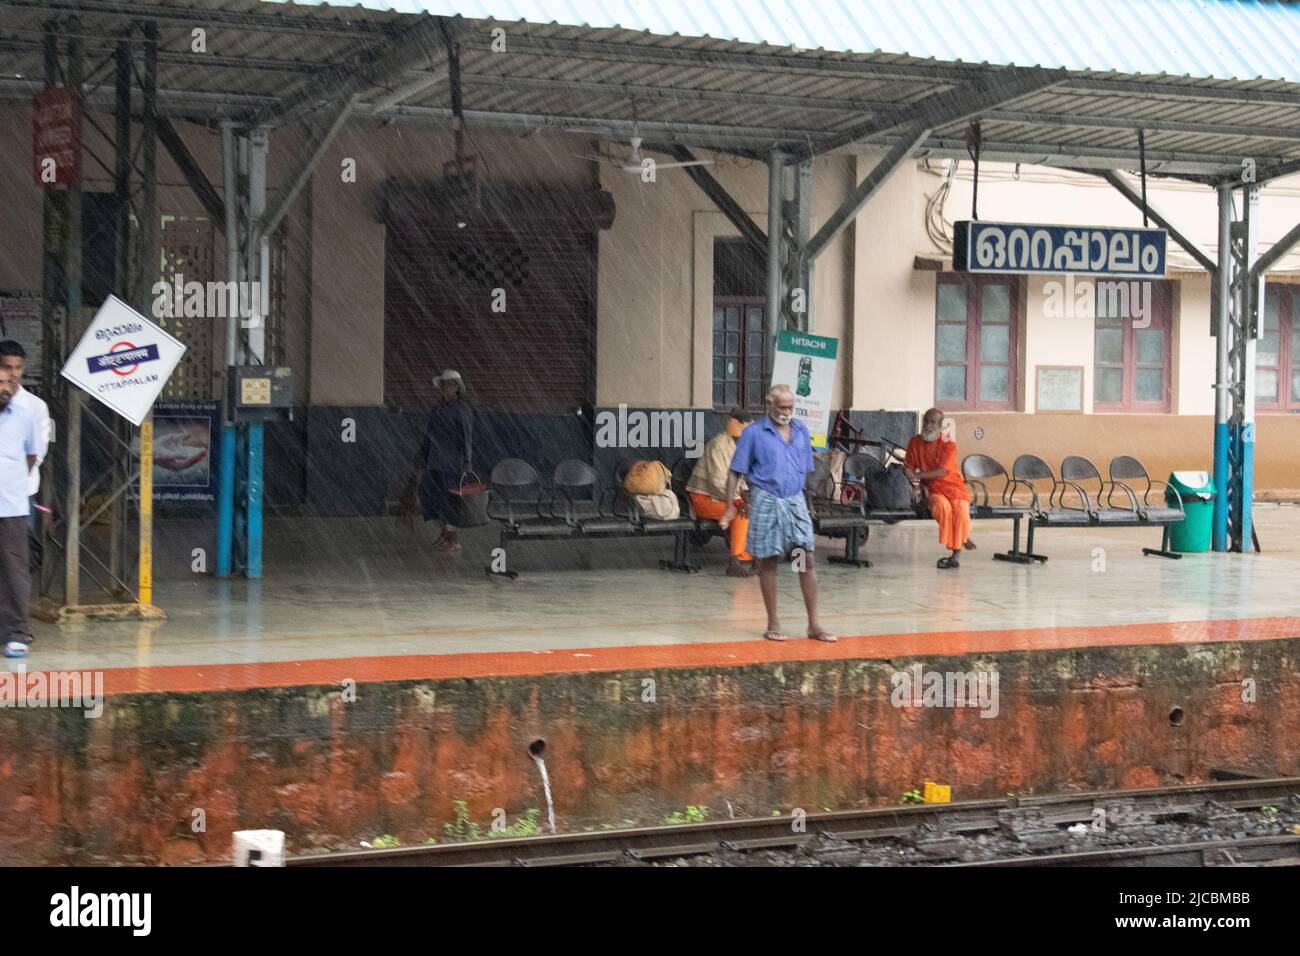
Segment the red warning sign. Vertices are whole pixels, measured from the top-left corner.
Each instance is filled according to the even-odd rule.
[[[33,98],[33,171],[37,186],[69,185],[77,182],[80,170],[80,142],[78,129],[79,105],[77,96],[71,88],[59,87],[38,92]]]

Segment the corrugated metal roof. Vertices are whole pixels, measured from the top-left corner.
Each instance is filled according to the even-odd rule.
[[[355,6],[382,11],[624,30],[840,53],[873,54],[952,63],[1058,68],[1080,72],[1114,72],[1133,75],[1300,82],[1300,6],[1269,0],[938,0],[550,0],[365,0],[355,5],[318,3],[310,0],[266,0],[280,5],[319,6],[343,11]]]
[[[391,8],[448,11],[461,38],[461,76],[466,118],[472,127],[568,133],[622,142],[641,134],[650,145],[676,144],[756,155],[771,149],[823,149],[849,135],[852,150],[879,151],[897,144],[901,124],[919,103],[967,88],[993,91],[972,116],[982,121],[984,159],[1090,168],[1137,168],[1137,129],[1145,130],[1147,168],[1152,174],[1235,176],[1245,156],[1271,174],[1300,168],[1300,82],[1271,78],[1263,69],[1239,79],[1127,73],[1152,68],[1155,55],[1190,55],[1192,35],[1206,48],[1205,27],[1162,26],[1158,43],[1111,71],[1069,70],[1062,82],[1017,96],[997,97],[999,85],[1015,81],[1006,62],[960,63],[933,58],[965,55],[973,10],[1012,10],[1010,0],[967,0],[960,19],[942,18],[930,36],[917,16],[941,5],[919,0],[891,20],[878,2],[854,18],[846,0],[826,0],[798,30],[842,36],[838,52],[741,42],[721,36],[774,36],[783,19],[771,11],[797,9],[800,0],[724,0],[690,9],[678,0],[645,12],[623,0],[606,0],[597,19],[593,0],[477,0],[438,4],[375,0],[371,7],[227,0],[0,0],[0,100],[29,101],[42,76],[42,30],[51,17],[74,13],[89,64],[106,64],[130,24],[149,17],[159,26],[159,103],[165,115],[198,121],[231,118],[241,122],[340,82],[429,24]],[[1107,45],[1133,42],[1147,20],[1131,20],[1119,41],[1100,15],[1106,8],[1254,10],[1232,26],[1231,41],[1283,60],[1300,44],[1256,38],[1259,10],[1282,16],[1290,29],[1300,20],[1300,8],[1214,0],[1097,0],[1090,4],[1049,1],[1072,16],[1055,20],[1031,9],[984,52],[1008,62],[1039,60],[1057,67],[1102,62]],[[451,119],[449,79],[439,42],[429,42],[427,61],[378,80],[364,92],[355,117],[445,125]],[[917,156],[965,158],[968,116],[936,124]],[[94,109],[112,109],[112,79],[100,68],[87,100]],[[490,30],[496,23],[507,26],[508,56],[492,52]],[[867,35],[904,52],[861,52],[860,38]],[[189,49],[195,23],[207,29],[207,53]],[[533,16],[547,23],[484,19],[490,6],[500,17]],[[884,131],[862,138],[850,134],[873,122]],[[1043,50],[1064,50],[1071,55],[1042,60]],[[629,22],[641,29],[577,24]],[[747,14],[734,20],[719,12],[729,7]],[[670,33],[675,27],[719,37]]]

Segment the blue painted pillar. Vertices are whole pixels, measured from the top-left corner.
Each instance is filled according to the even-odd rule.
[[[1255,425],[1253,421],[1246,421],[1240,427],[1239,461],[1240,481],[1240,539],[1239,548],[1242,553],[1248,553],[1253,550],[1252,521],[1254,438]]]
[[[230,577],[232,570],[233,544],[235,511],[236,457],[236,426],[226,421],[221,428],[219,456],[218,515],[217,540],[217,576]]]
[[[260,578],[262,573],[263,515],[263,482],[264,426],[260,421],[247,425],[247,446],[245,487],[246,527],[246,548],[245,573],[248,578]]]

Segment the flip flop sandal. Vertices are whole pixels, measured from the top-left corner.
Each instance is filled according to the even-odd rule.
[[[788,636],[779,631],[769,630],[763,633],[764,639],[779,642],[784,642],[789,640]]]
[[[959,567],[959,562],[951,557],[940,558],[937,564],[937,568],[942,569],[955,569]]]
[[[837,643],[837,637],[823,629],[809,632],[808,637],[813,640],[828,643]]]

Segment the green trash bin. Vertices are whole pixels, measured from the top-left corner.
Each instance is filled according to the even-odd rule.
[[[1177,471],[1170,474],[1165,495],[1167,504],[1171,507],[1177,507],[1180,498],[1186,516],[1184,520],[1170,526],[1170,549],[1177,552],[1192,553],[1209,551],[1211,545],[1215,489],[1210,473],[1203,471]]]

